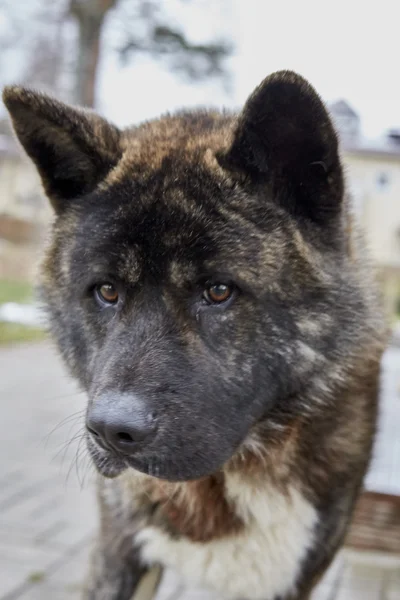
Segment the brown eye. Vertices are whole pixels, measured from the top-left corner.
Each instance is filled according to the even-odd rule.
[[[232,287],[225,284],[219,283],[208,286],[204,292],[204,296],[206,300],[210,303],[218,304],[228,300],[231,295],[233,291]]]
[[[110,283],[105,283],[98,285],[95,289],[95,293],[99,301],[103,304],[107,304],[109,305],[117,303],[119,296],[117,291],[114,285]]]

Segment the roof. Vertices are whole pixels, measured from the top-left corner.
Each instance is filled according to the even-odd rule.
[[[359,116],[357,112],[354,111],[348,103],[348,102],[342,99],[329,104],[329,109],[334,117],[344,117],[342,116],[350,117],[359,120]]]
[[[360,136],[356,136],[352,137],[342,136],[340,141],[342,149],[350,154],[367,155],[373,155],[388,156],[400,159],[400,142],[397,141],[387,136],[375,139],[371,139]]]
[[[354,154],[364,156],[383,156],[396,158],[400,158],[400,130],[391,130],[386,135],[376,139],[365,138],[359,131],[359,125],[360,119],[358,114],[349,104],[346,100],[341,99],[328,105],[331,114],[338,130],[342,150],[350,154]],[[354,124],[357,122],[353,131],[341,126],[341,119],[345,117],[350,118],[354,120]]]

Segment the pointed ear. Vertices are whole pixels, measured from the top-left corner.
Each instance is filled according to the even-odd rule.
[[[223,168],[245,174],[252,182],[271,185],[274,199],[293,213],[309,217],[317,221],[321,221],[340,211],[343,193],[343,177],[338,151],[338,143],[335,131],[325,106],[313,88],[302,77],[292,72],[284,71],[276,73],[265,79],[249,98],[238,120],[231,147],[218,158]]]
[[[12,86],[4,89],[3,100],[11,116],[15,132],[20,142],[37,167],[47,194],[56,210],[60,211],[67,201],[91,192],[105,177],[112,167],[116,165],[122,153],[119,142],[120,134],[118,129],[99,116],[92,112],[72,107],[40,93],[25,88]]]

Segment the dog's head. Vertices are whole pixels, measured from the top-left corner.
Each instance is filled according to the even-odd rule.
[[[336,291],[346,246],[342,214],[343,182],[335,132],[321,100],[307,82],[291,72],[281,72],[266,79],[252,94],[238,118],[206,111],[181,113],[121,131],[92,112],[71,107],[38,93],[21,88],[6,88],[4,95],[19,140],[36,165],[56,214],[52,237],[43,268],[42,297],[48,307],[52,330],[68,365],[88,393],[87,427],[89,448],[101,473],[112,477],[128,466],[170,480],[197,478],[218,470],[277,405],[296,395],[322,367],[335,332]]]

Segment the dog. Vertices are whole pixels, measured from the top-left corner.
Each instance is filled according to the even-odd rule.
[[[37,168],[56,215],[41,277],[41,298],[47,308],[51,331],[69,370],[87,393],[86,436],[89,453],[98,471],[99,533],[84,594],[85,600],[129,600],[152,565],[175,568],[185,580],[203,585],[232,600],[306,600],[341,546],[370,458],[377,418],[380,363],[386,337],[379,296],[347,194],[337,135],[325,105],[310,84],[292,71],[272,73],[256,88],[239,115],[208,110],[184,111],[121,130],[92,111],[72,107],[24,87],[6,87],[3,96],[18,139]]]

